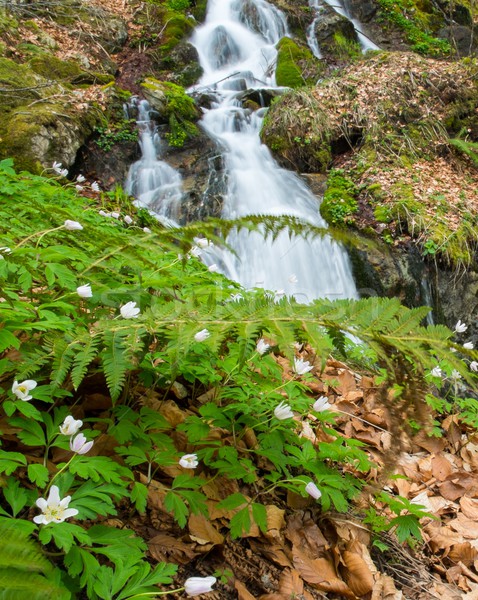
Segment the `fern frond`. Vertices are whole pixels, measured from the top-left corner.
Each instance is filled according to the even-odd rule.
[[[90,364],[98,354],[98,348],[100,341],[100,335],[91,335],[86,338],[85,341],[81,342],[81,350],[77,348],[73,363],[73,367],[71,373],[71,378],[74,388],[78,388],[86,373]]]

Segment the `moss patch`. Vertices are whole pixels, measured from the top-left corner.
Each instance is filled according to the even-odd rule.
[[[356,197],[357,192],[356,187],[353,181],[344,175],[344,171],[340,169],[334,169],[329,172],[327,183],[327,187],[320,208],[321,215],[329,224],[338,225],[349,224],[353,222],[353,215],[358,211],[358,203]]]
[[[276,74],[276,81],[279,86],[294,88],[315,84],[323,71],[323,65],[313,55],[305,45],[300,45],[289,38],[282,38],[277,45],[278,52]]]

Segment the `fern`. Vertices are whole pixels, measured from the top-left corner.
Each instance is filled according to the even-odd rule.
[[[79,386],[88,369],[88,367],[97,355],[98,346],[100,342],[100,337],[92,335],[93,336],[88,336],[84,342],[82,342],[81,350],[78,351],[74,358],[73,364],[73,368],[71,373],[71,377],[74,388],[77,389]]]
[[[53,598],[61,600],[68,600],[72,597],[70,592],[61,586],[60,582],[61,572],[53,566],[43,554],[40,545],[33,541],[16,520],[5,520],[0,523],[0,536],[2,540],[2,550],[0,554],[0,600],[49,600]]]
[[[128,370],[132,367],[129,357],[128,346],[128,339],[131,335],[129,331],[108,330],[103,332],[103,339],[104,347],[101,356],[103,368],[106,380],[113,402],[115,402],[119,397],[123,388]]]

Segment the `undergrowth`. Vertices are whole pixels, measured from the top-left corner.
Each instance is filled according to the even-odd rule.
[[[318,300],[306,306],[260,289],[247,291],[202,264],[196,257],[208,243],[219,243],[232,227],[262,228],[274,237],[285,224],[254,218],[237,223],[213,221],[171,230],[153,222],[145,229],[139,215],[125,216],[110,196],[78,197],[73,182],[15,172],[10,161],[0,162],[0,222],[5,224],[0,240],[0,373],[3,436],[0,452],[0,530],[3,544],[0,562],[0,585],[13,590],[15,600],[86,597],[90,599],[125,600],[183,591],[184,587],[171,589],[177,565],[147,561],[147,544],[131,530],[116,528],[110,518],[118,514],[149,515],[151,498],[184,529],[193,514],[209,521],[212,506],[225,516],[224,534],[237,539],[255,523],[263,532],[267,529],[267,505],[272,496],[286,501],[288,493],[315,498],[323,510],[350,511],[374,467],[361,442],[343,437],[334,427],[335,414],[314,404],[312,370],[319,375],[332,355],[373,376],[399,433],[405,421],[423,422],[432,397],[436,410],[449,410],[450,400],[442,404],[429,392],[430,384],[451,386],[455,393],[463,382],[473,383],[472,350],[454,353],[453,332],[443,326],[422,327],[428,308],[406,309],[396,299]],[[421,535],[418,524],[424,510],[402,499],[381,493],[372,501],[366,521],[374,532],[393,529],[402,542]],[[209,590],[217,573],[185,584],[187,596]],[[311,423],[328,440],[318,445],[301,435],[303,426]],[[470,403],[465,405],[467,423],[476,423],[476,412]],[[380,513],[387,503],[396,517],[386,523]],[[310,348],[312,363],[303,360],[297,346]],[[306,228],[290,219],[286,224],[298,233]]]

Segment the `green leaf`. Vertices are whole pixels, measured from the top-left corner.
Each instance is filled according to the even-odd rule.
[[[22,417],[14,417],[9,420],[10,425],[20,428],[17,435],[22,442],[29,446],[43,446],[46,444],[45,433],[42,427],[38,422],[26,419]]]
[[[135,503],[135,507],[137,511],[141,514],[145,512],[147,504],[148,488],[143,484],[139,482],[134,482],[131,492],[131,500]]]
[[[12,513],[14,517],[31,501],[35,492],[21,488],[18,480],[10,476],[6,481],[6,485],[2,488],[4,496],[12,509]]]
[[[45,487],[49,479],[49,471],[43,464],[33,463],[28,465],[27,474],[28,472],[28,477],[32,483],[36,484],[41,489]]]
[[[81,527],[75,524],[64,522],[60,523],[54,523],[41,527],[39,534],[39,538],[42,543],[46,545],[52,540],[58,548],[68,554],[74,543],[76,538],[79,544],[90,545],[91,543],[91,539],[88,533]]]
[[[263,533],[267,532],[267,514],[266,507],[259,503],[252,503],[252,515],[255,522],[260,529]]]
[[[166,509],[173,514],[174,518],[180,527],[184,528],[187,522],[187,518],[189,514],[189,510],[186,504],[182,498],[176,493],[170,490],[166,495],[164,499],[164,505]]]
[[[10,476],[19,466],[25,466],[27,463],[25,456],[23,454],[16,452],[7,452],[0,449],[0,473],[5,473]]]
[[[240,510],[231,518],[230,523],[230,530],[232,539],[236,539],[240,537],[245,533],[249,533],[251,526],[250,508],[251,507],[247,506]]]
[[[17,349],[20,347],[21,343],[19,339],[12,333],[6,329],[0,329],[0,353],[4,352],[7,348],[13,347]]]
[[[234,510],[234,509],[244,505],[244,504],[248,504],[248,500],[245,496],[240,493],[235,493],[230,495],[226,498],[218,503],[218,508],[223,508],[227,510]]]

